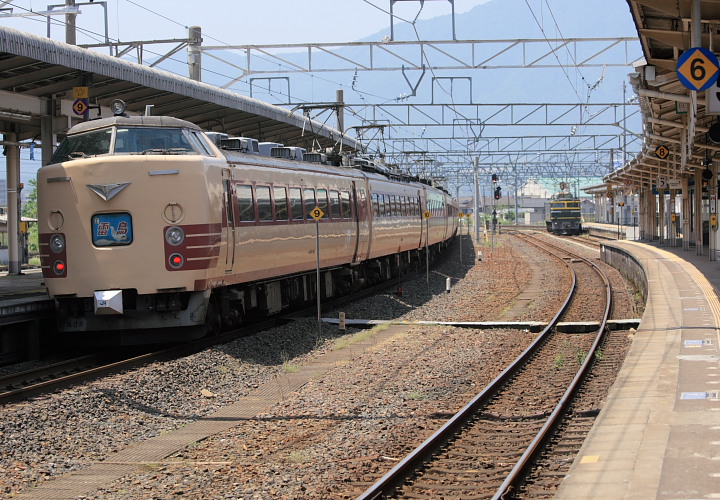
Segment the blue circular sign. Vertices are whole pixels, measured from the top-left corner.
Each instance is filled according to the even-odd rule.
[[[714,53],[707,49],[700,47],[695,47],[687,50],[679,57],[676,67],[677,76],[680,82],[689,89],[699,91],[707,89],[717,81],[720,74],[720,65],[717,58]]]

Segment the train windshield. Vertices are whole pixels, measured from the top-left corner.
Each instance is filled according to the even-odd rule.
[[[133,127],[117,128],[115,142],[114,154],[161,154],[165,155],[182,154],[198,154],[183,129],[177,128]]]
[[[75,159],[106,154],[110,154],[110,149],[112,133],[112,129],[108,128],[66,137],[55,152],[50,163],[55,163]]]
[[[111,154],[126,155],[211,155],[208,149],[204,147],[200,140],[181,128],[137,127],[109,127],[106,128],[68,136],[60,145],[52,157],[51,163],[55,163],[94,156]]]

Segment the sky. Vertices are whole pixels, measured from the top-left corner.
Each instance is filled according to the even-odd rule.
[[[138,40],[152,40],[187,37],[187,26],[201,25],[206,44],[228,45],[321,42],[329,43],[355,41],[389,26],[389,0],[208,0],[201,2],[194,0],[107,0],[109,38],[113,40],[129,41]],[[451,3],[443,0],[426,0],[421,8],[419,1],[397,1],[393,7],[395,16],[412,22],[419,13],[419,20],[451,14]],[[80,5],[82,15],[78,16],[77,26],[86,33],[78,32],[78,43],[93,43],[105,37],[102,5]],[[46,20],[41,17],[28,18],[1,18],[0,22],[6,26],[45,36],[47,31]],[[5,8],[12,7],[14,14],[46,10],[48,5],[60,4],[63,0],[12,0]],[[455,13],[460,14],[489,0],[455,0]],[[51,38],[63,39],[64,28],[59,25],[51,27]],[[268,20],[279,29],[268,29]],[[76,3],[87,3],[87,0],[77,0]],[[255,18],[267,21],[254,23]],[[64,20],[61,16],[57,16],[58,21]]]
[[[349,42],[389,34],[390,16],[390,0],[204,0],[106,0],[110,41],[143,41],[187,38],[188,26],[201,25],[204,45],[288,44]],[[504,4],[496,5],[495,12],[502,22],[494,18],[473,19],[470,31],[458,29],[458,38],[492,39],[557,37],[590,36],[634,36],[634,31],[625,0],[586,0],[515,0],[515,4],[522,12],[506,12]],[[292,82],[294,92],[310,102],[331,100],[340,81],[346,88],[346,103],[363,99],[356,90],[353,76],[327,73]],[[398,1],[394,5],[396,31],[403,22],[422,21],[442,16],[449,18],[440,20],[441,36],[450,35],[449,24],[451,5],[447,0]],[[104,8],[97,2],[80,6],[82,14],[77,17],[77,44],[102,43],[105,35]],[[369,73],[360,73],[358,86],[371,101],[379,95],[386,101],[409,93],[402,74],[379,74],[378,78],[394,78],[395,82],[376,84]],[[520,80],[516,76],[529,70],[517,70],[474,75],[478,87],[475,99],[489,99],[492,90],[505,89],[502,78]],[[41,36],[47,36],[46,17],[35,16],[26,18],[0,17],[0,24]],[[591,23],[577,22],[575,17],[561,15],[564,8],[566,14],[606,8],[611,3],[625,22],[608,21]],[[13,14],[45,11],[49,4],[60,4],[65,0],[0,0],[2,12],[12,9]],[[569,71],[569,76],[555,75],[557,89],[569,95],[572,84],[582,89],[585,82],[577,82],[580,72]],[[34,161],[29,160],[29,149],[21,149],[22,178],[32,177],[40,166],[39,151]],[[491,0],[455,0],[455,11],[458,16]],[[65,39],[64,16],[56,16],[51,27],[51,38],[61,41]],[[153,46],[147,45],[145,60],[151,60],[169,50],[170,45]],[[619,80],[610,74],[600,90],[609,88],[620,89],[626,73],[624,69]],[[596,68],[583,71],[582,77],[594,83],[605,70]],[[302,93],[302,83],[308,79],[312,82],[326,80],[329,91],[317,83],[311,83],[309,92]],[[172,58],[183,66],[187,54],[184,48]],[[510,102],[533,99],[522,94],[505,97]],[[255,95],[269,102],[284,102],[271,95]],[[429,101],[429,97],[418,94],[416,101]],[[419,36],[426,35],[424,26],[419,26]],[[428,75],[422,88],[430,86]],[[206,71],[202,78],[207,81],[210,75]],[[540,70],[542,79],[548,74]],[[433,62],[440,56],[433,53]],[[419,75],[411,72],[414,81]],[[109,49],[97,49],[107,54]],[[528,91],[538,86],[528,85]],[[75,0],[87,4],[89,0]],[[519,21],[524,13],[524,23]],[[495,0],[496,4],[507,0]]]

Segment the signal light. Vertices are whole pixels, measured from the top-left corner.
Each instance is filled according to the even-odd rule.
[[[494,197],[494,199],[499,200],[501,197],[501,190],[500,186],[499,186],[495,188]]]
[[[59,276],[65,273],[66,267],[63,261],[58,260],[53,263],[53,270],[55,274]]]
[[[184,263],[184,258],[181,254],[177,253],[172,253],[169,258],[169,262],[170,266],[177,269],[181,267]]]
[[[492,174],[492,181],[493,183],[497,183],[498,182],[498,178],[497,174]]]

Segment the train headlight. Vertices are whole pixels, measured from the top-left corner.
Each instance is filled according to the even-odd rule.
[[[181,254],[175,253],[174,253],[169,256],[169,263],[172,268],[179,269],[184,263],[184,258]]]
[[[63,235],[59,234],[55,234],[49,239],[49,244],[50,248],[53,253],[61,253],[65,248],[65,239]]]
[[[125,102],[119,99],[116,99],[111,102],[110,107],[111,110],[115,116],[123,116],[125,112],[126,108],[126,106]]]
[[[174,226],[167,229],[165,233],[165,238],[168,243],[173,246],[177,246],[183,243],[185,238],[185,234],[182,228]]]

